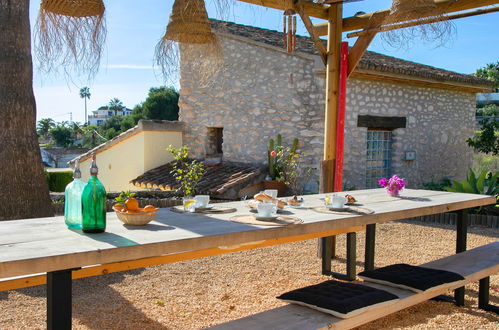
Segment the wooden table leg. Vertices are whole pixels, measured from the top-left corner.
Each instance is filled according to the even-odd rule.
[[[63,271],[47,272],[47,330],[71,329],[72,315],[72,270],[61,270]]]
[[[332,237],[324,237],[320,239],[321,247],[322,272],[323,275],[328,275],[330,274],[332,269],[331,266],[332,252],[331,245],[332,241]]]
[[[321,255],[322,257],[322,275],[329,275],[339,279],[348,281],[352,281],[356,280],[356,232],[351,232],[347,234],[347,247],[346,274],[335,272],[332,271],[331,262],[332,256],[331,241],[332,237],[326,237],[321,239],[322,249]]]
[[[375,240],[376,228],[376,224],[367,224],[366,227],[365,250],[365,261],[364,270],[367,271],[374,270],[375,248]]]

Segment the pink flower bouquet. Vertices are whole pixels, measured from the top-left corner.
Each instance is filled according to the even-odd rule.
[[[405,186],[406,183],[404,179],[400,178],[396,175],[393,175],[390,179],[384,178],[380,179],[378,182],[379,185],[386,188],[388,193],[393,196],[398,196],[400,192]]]

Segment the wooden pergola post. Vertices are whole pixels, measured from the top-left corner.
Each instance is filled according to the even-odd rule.
[[[328,31],[326,77],[325,115],[324,132],[324,151],[323,160],[321,166],[321,180],[320,189],[322,193],[333,192],[335,162],[336,154],[336,128],[339,94],[340,66],[340,60],[342,28],[342,3],[335,3],[329,8]]]
[[[321,172],[320,193],[332,192],[334,189],[334,183],[336,150],[337,120],[339,100],[340,68],[341,43],[342,39],[342,10],[343,8],[341,3],[336,3],[331,5],[328,12],[328,39],[327,46],[326,79],[325,111],[324,134],[324,145],[323,160],[321,163]],[[335,257],[336,237],[332,237],[322,238],[319,242],[319,250],[322,260],[322,274],[331,274],[331,259]]]

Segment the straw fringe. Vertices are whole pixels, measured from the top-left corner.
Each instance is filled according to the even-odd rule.
[[[97,73],[99,67],[102,50],[106,35],[106,28],[104,16],[104,5],[102,1],[90,0],[42,0],[39,14],[35,28],[35,52],[39,62],[39,69],[48,73],[52,71],[56,72],[61,68],[68,77],[73,73],[81,75],[86,75],[89,79]]]
[[[383,22],[384,25],[389,25],[397,22],[404,21],[421,20],[421,15],[424,14],[429,17],[440,18],[437,22],[389,31],[385,32],[381,35],[383,40],[389,45],[395,48],[408,48],[415,40],[420,40],[426,43],[436,43],[436,47],[443,46],[453,39],[455,32],[454,25],[449,21],[445,19],[444,13],[439,10],[433,0],[392,0],[391,14]]]
[[[190,75],[198,82],[200,86],[207,86],[213,81],[223,66],[223,53],[222,48],[217,36],[212,31],[206,10],[204,0],[175,0],[170,18],[165,34],[156,46],[155,55],[155,62],[161,69],[164,79],[170,82],[174,82],[181,72]]]

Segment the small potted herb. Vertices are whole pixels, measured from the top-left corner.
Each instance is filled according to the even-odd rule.
[[[193,197],[196,193],[195,187],[204,174],[205,170],[204,165],[196,160],[192,160],[188,158],[189,154],[189,149],[186,145],[179,148],[175,148],[170,145],[167,149],[172,155],[174,159],[173,170],[170,172],[174,177],[178,185],[177,191],[181,193],[184,198],[184,208],[187,202],[188,203],[192,204]]]

